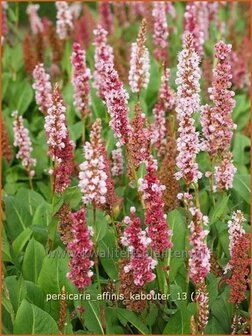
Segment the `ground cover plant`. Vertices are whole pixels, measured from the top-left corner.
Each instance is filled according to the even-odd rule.
[[[249,334],[249,324],[250,139],[250,62],[249,3],[221,2],[61,2],[46,3],[1,3],[2,17],[2,134],[2,334]]]

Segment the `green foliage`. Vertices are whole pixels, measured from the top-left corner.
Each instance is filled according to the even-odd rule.
[[[89,142],[91,125],[99,117],[102,121],[102,136],[109,159],[117,143],[109,123],[110,119],[106,105],[98,96],[92,77],[90,97],[90,115],[83,121],[80,112],[74,107],[71,57],[73,40],[71,35],[64,43],[62,58],[58,63],[60,75],[51,76],[53,83],[58,82],[66,108],[66,119],[70,137],[75,144],[74,157],[75,168],[71,178],[71,185],[61,194],[53,193],[52,178],[48,172],[52,165],[49,157],[44,127],[45,117],[37,107],[31,74],[25,72],[23,49],[24,34],[28,32],[32,40],[36,38],[28,29],[29,21],[26,13],[27,3],[9,2],[7,14],[9,33],[3,42],[2,65],[2,109],[5,128],[13,145],[14,139],[11,114],[15,109],[22,116],[32,142],[32,155],[37,161],[31,187],[28,176],[16,154],[18,150],[13,146],[13,158],[9,161],[2,159],[2,220],[2,269],[3,277],[2,304],[2,334],[34,334],[49,335],[62,333],[58,326],[63,300],[66,304],[66,314],[63,334],[160,334],[169,335],[191,334],[190,321],[192,316],[197,316],[197,304],[191,300],[197,286],[188,278],[189,226],[192,217],[182,202],[179,207],[168,212],[166,223],[173,232],[172,239],[173,246],[167,255],[155,257],[159,262],[155,270],[156,279],[143,287],[148,295],[151,291],[168,294],[168,300],[148,300],[144,311],[135,312],[128,309],[122,299],[97,300],[100,284],[103,291],[120,295],[119,260],[129,256],[119,240],[124,229],[123,218],[129,215],[129,209],[134,205],[144,227],[145,214],[137,190],[137,180],[146,176],[146,164],[141,164],[136,174],[136,180],[130,183],[127,173],[128,158],[125,147],[122,147],[124,162],[124,173],[122,177],[114,177],[116,193],[119,199],[114,211],[114,218],[100,209],[96,209],[96,222],[92,206],[87,207],[86,225],[95,229],[93,252],[98,252],[97,264],[92,267],[93,274],[92,283],[83,293],[91,295],[91,300],[80,298],[78,290],[68,278],[70,256],[60,237],[58,213],[63,204],[67,204],[73,213],[82,207],[82,194],[78,185],[78,165],[83,162],[83,136]],[[230,259],[228,225],[233,211],[240,209],[246,217],[245,231],[250,233],[250,175],[251,143],[248,131],[251,104],[247,87],[238,90],[234,89],[236,105],[231,116],[237,125],[232,141],[231,150],[237,171],[231,190],[213,193],[208,179],[204,175],[199,182],[199,201],[202,213],[209,218],[207,243],[221,267],[225,267]],[[129,56],[126,51],[130,50],[131,43],[136,40],[139,29],[140,21],[138,17],[125,28],[114,18],[115,32],[108,36],[108,42],[122,57],[115,54],[116,66],[122,80],[126,79],[123,85],[129,93],[128,105],[130,121],[134,116],[134,107],[139,100],[149,126],[154,122],[153,108],[158,100],[161,77],[164,67],[154,56],[153,36],[148,32],[146,44],[150,53],[150,83],[139,95],[131,92],[127,79]],[[230,289],[222,276],[216,277],[212,271],[207,275],[206,281],[209,300],[209,319],[204,334],[231,334],[232,319],[234,315],[234,305],[229,303]],[[228,17],[232,17],[229,4],[221,5],[218,14],[218,26],[213,19],[209,28],[209,37],[204,46],[204,57],[201,63],[202,77],[200,81],[202,104],[209,103],[206,82],[205,60],[213,60],[214,44],[220,39],[230,42]],[[168,46],[171,89],[176,90],[177,56],[182,46],[182,40],[185,3],[175,2],[176,18],[168,14],[167,19],[169,29]],[[243,8],[237,4],[234,42],[237,46],[248,29]],[[39,16],[48,16],[55,25],[55,3],[40,3]],[[202,151],[196,156],[200,171],[204,173],[212,169],[208,154]],[[53,62],[52,48],[44,38],[44,56],[45,71],[49,74]],[[87,65],[94,74],[94,54],[93,35],[91,43],[86,49]],[[248,320],[249,292],[239,308],[240,314]],[[87,5],[96,24],[100,19],[97,11],[98,3],[91,2]],[[195,113],[195,125],[201,139],[203,137],[199,113]],[[151,153],[158,162],[159,168],[162,160],[151,145]],[[82,33],[86,33],[93,24],[88,18],[86,27],[81,27]],[[73,300],[69,296],[62,300],[63,287],[67,295],[77,295]],[[225,25],[226,31],[221,34],[219,23]],[[131,290],[132,283],[126,282],[126,290]],[[191,185],[190,193],[195,195],[195,188]],[[181,192],[185,192],[186,188],[182,181]],[[86,44],[82,35],[80,43]],[[77,29],[73,29],[74,40]]]

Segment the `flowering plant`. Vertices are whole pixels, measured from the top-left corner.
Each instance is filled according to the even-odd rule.
[[[2,117],[1,121],[2,161],[2,299],[2,334],[125,334],[249,334],[249,296],[250,143],[250,107],[249,86],[250,76],[248,4],[232,2],[109,2],[77,2],[57,1],[48,3],[1,2],[2,47]]]

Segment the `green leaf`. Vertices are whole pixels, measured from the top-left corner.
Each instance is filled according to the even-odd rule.
[[[45,294],[49,293],[53,294],[54,293],[60,293],[62,287],[65,286],[67,291],[72,292],[75,288],[66,276],[69,271],[68,263],[69,261],[66,251],[59,247],[55,250],[50,252],[44,259],[41,271],[39,275],[38,284],[43,290]],[[78,290],[74,290],[75,293]]]
[[[101,317],[100,304],[98,301],[86,300],[82,302],[83,307],[85,308],[84,317],[86,325],[86,326],[90,332],[92,332],[96,334],[105,334],[101,322]]]
[[[22,300],[25,298],[26,294],[26,288],[25,283],[23,278],[21,276],[18,280],[16,276],[10,276],[5,278],[4,283],[8,292],[8,296],[11,303],[15,312],[17,312],[19,306]]]
[[[13,250],[16,256],[18,256],[23,249],[25,245],[26,245],[30,238],[32,234],[32,230],[31,229],[27,227],[14,241],[12,245]]]
[[[64,201],[69,204],[70,208],[75,208],[80,204],[82,195],[80,190],[78,186],[74,186],[66,189],[64,193]]]
[[[17,93],[18,99],[17,104],[17,108],[16,108],[19,114],[23,115],[27,110],[29,106],[33,99],[33,91],[31,86],[28,82],[24,81],[26,82],[21,83]]]
[[[45,250],[43,246],[33,238],[32,238],[29,243],[26,249],[23,262],[23,275],[25,280],[29,280],[34,282],[36,283],[42,266],[43,260],[45,256]]]
[[[11,78],[10,74],[8,73],[3,73],[2,76],[2,100],[4,100],[6,94]]]
[[[106,333],[109,334],[125,334],[125,330],[124,329],[121,325],[116,313],[115,312],[113,307],[107,307],[109,308],[105,308],[106,329]]]
[[[170,272],[169,273],[170,278],[170,282],[173,282],[176,277],[178,271],[181,266],[183,265],[184,261],[182,252],[184,251],[185,247],[186,225],[185,221],[179,211],[175,209],[168,214],[167,220],[171,229],[173,233],[172,239],[173,245],[171,253]]]
[[[150,326],[151,326],[155,323],[158,316],[158,308],[156,304],[150,303],[149,306],[149,311],[146,317],[146,323]]]
[[[10,249],[10,244],[8,240],[7,239],[6,233],[4,227],[2,229],[2,261],[8,262],[9,261],[13,263],[11,254]]]
[[[80,121],[76,123],[75,124],[70,126],[69,128],[70,138],[74,141],[76,141],[81,138],[82,134],[83,123],[84,122]]]
[[[44,309],[44,297],[42,289],[35,285],[34,282],[29,281],[25,281],[26,290],[27,290],[25,298],[31,303],[36,305],[37,306],[42,309]]]
[[[22,203],[14,196],[9,196],[5,195],[4,198],[5,209],[6,221],[7,226],[6,229],[8,237],[12,240],[13,240],[29,225],[31,218],[28,209],[23,206],[23,201]]]
[[[229,195],[221,195],[221,196],[214,207],[212,209],[209,216],[210,218],[210,223],[212,223],[224,216],[228,211],[228,207]]]
[[[98,246],[99,255],[99,259],[104,269],[110,278],[116,280],[118,277],[118,271],[117,258],[115,254],[116,250],[115,241],[115,236],[111,231],[107,231],[106,235],[103,239],[99,241]]]
[[[134,312],[127,310],[123,308],[116,308],[115,310],[117,314],[124,326],[129,322],[130,323],[142,334],[145,335],[145,334],[149,334],[149,330],[148,329],[145,325],[137,316]]]
[[[100,211],[101,210],[96,210],[96,238],[97,242],[98,242],[103,239],[106,234],[108,229],[108,225],[104,212]],[[87,223],[92,223],[93,221],[93,210],[88,210],[87,217]]]
[[[52,205],[45,202],[41,204],[40,204],[35,211],[32,222],[32,225],[43,226],[44,226],[48,227],[52,219]]]
[[[166,326],[163,331],[163,334],[169,334],[167,335],[175,334],[179,335],[180,334],[190,334],[190,330],[189,323],[191,314],[186,304],[187,300],[180,300],[183,296],[183,292],[180,287],[181,286],[175,285],[171,285],[170,288],[170,294],[171,292],[170,300],[175,302],[178,308],[178,310],[175,314],[170,317]]]
[[[47,313],[41,309],[25,300],[23,300],[18,310],[14,324],[14,334],[28,334],[32,335],[41,334],[47,335],[45,334],[57,334],[59,333],[57,325],[54,319]]]
[[[250,196],[251,192],[250,187],[250,175],[241,175],[237,174],[234,177],[233,184],[233,188],[249,205],[250,203]]]
[[[215,318],[222,327],[226,335],[231,333],[232,315],[232,304],[228,303],[229,295],[229,288],[226,288],[224,292],[214,301],[212,302],[211,307],[212,316]]]
[[[71,283],[67,277],[67,273],[70,271],[68,265],[69,259],[66,252],[61,248],[59,247],[55,250],[50,252],[44,259],[38,280],[38,286],[42,289],[44,294],[47,296],[51,294],[59,294],[64,285],[67,293],[78,293],[77,288]],[[46,304],[47,310],[57,321],[59,317],[59,300],[49,300],[50,298],[49,296]],[[70,300],[68,304],[72,304]]]
[[[35,210],[40,204],[44,202],[44,200],[42,196],[34,191],[24,188],[20,188],[15,196],[8,196],[6,193],[4,196],[5,212],[6,218],[7,228],[6,232],[9,239],[14,240],[26,227],[30,226],[32,222],[32,218],[35,212]]]
[[[246,158],[246,154],[245,150],[246,148],[249,149],[250,147],[250,139],[244,135],[239,133],[237,133],[234,135],[233,146],[233,150],[232,150],[234,161],[240,165],[244,165],[248,163],[249,161],[249,151],[247,154],[247,161]]]

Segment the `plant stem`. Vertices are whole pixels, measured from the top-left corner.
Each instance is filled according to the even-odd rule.
[[[94,203],[93,205],[93,220],[94,236],[94,240],[95,258],[95,263],[96,277],[98,288],[99,294],[102,294],[102,290],[99,273],[99,266],[98,261],[99,263],[98,254],[98,250],[97,245],[98,243],[97,238],[97,234],[96,215],[96,207]],[[106,324],[104,312],[104,308],[102,304],[100,304],[100,318],[102,326],[103,329],[106,330]]]
[[[99,291],[100,295],[102,293],[100,280],[99,273],[98,257],[97,240],[97,235],[96,218],[96,207],[93,203],[93,219],[94,237],[94,241],[95,257],[95,261],[96,277]]]
[[[130,168],[133,174],[134,179],[137,185],[138,182],[137,173],[133,163],[132,157],[130,151],[126,145],[126,150],[127,156],[129,160]],[[137,187],[138,196],[142,206],[143,210],[145,210],[145,204],[141,194],[138,190],[138,189]]]
[[[85,142],[85,137],[86,123],[86,116],[82,118],[82,144],[86,143]]]
[[[29,185],[31,190],[34,190],[32,181],[32,177],[30,175],[29,178]]]

